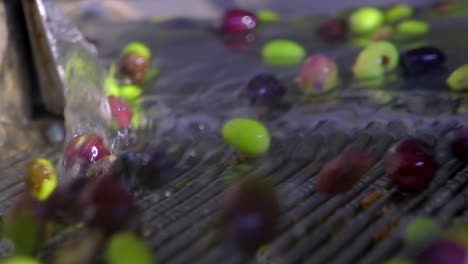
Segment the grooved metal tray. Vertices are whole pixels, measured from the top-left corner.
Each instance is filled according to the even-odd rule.
[[[432,215],[445,226],[468,222],[468,172],[464,165],[452,159],[445,148],[446,134],[466,121],[466,95],[450,93],[443,82],[452,69],[468,60],[467,41],[457,37],[460,30],[466,30],[466,19],[455,15],[442,18],[430,11],[419,11],[418,16],[431,22],[432,34],[421,40],[435,44],[446,51],[449,59],[444,70],[420,78],[402,79],[396,71],[380,87],[352,81],[350,66],[359,49],[347,44],[331,47],[326,45],[311,33],[322,18],[313,17],[263,25],[253,38],[257,40],[246,50],[231,49],[239,47],[224,40],[212,30],[212,23],[203,21],[174,20],[157,24],[146,22],[119,24],[79,25],[86,38],[96,44],[100,61],[105,64],[117,59],[119,50],[129,41],[143,41],[149,44],[155,53],[155,64],[161,68],[160,76],[146,88],[142,104],[148,117],[158,126],[142,139],[169,146],[178,162],[173,180],[161,190],[140,196],[140,204],[143,211],[144,237],[161,263],[378,263],[389,257],[404,253],[400,238],[407,221],[418,215]],[[259,249],[255,256],[228,249],[213,234],[212,225],[223,190],[232,183],[250,175],[264,176],[275,182],[282,206],[282,216],[275,241]],[[293,81],[299,67],[272,68],[262,63],[259,54],[263,43],[272,38],[288,38],[301,42],[310,53],[324,52],[339,60],[343,85],[332,93],[306,98],[298,92]],[[392,143],[408,136],[419,137],[436,147],[441,166],[437,177],[426,191],[416,195],[403,194],[396,190],[384,175],[381,158]],[[345,148],[351,146],[369,151],[378,162],[352,191],[332,198],[315,192],[315,176],[323,164]],[[223,142],[218,129],[230,118],[239,116],[259,119],[270,127],[273,138],[272,148],[263,158],[240,164],[233,162],[234,154]],[[289,90],[283,105],[271,108],[249,106],[240,91],[251,76],[263,72],[274,72],[284,81]],[[21,190],[21,177],[2,176],[1,203],[4,209]],[[6,175],[20,173],[23,165],[20,161],[2,164]],[[414,39],[397,42],[400,49],[412,47]],[[48,247],[53,250],[59,240],[53,240]],[[57,159],[57,151],[52,149],[49,154]],[[76,83],[64,83],[75,89]],[[52,15],[47,23],[55,22]]]

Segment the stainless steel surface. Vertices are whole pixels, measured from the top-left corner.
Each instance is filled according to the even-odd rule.
[[[50,155],[51,145],[46,144],[41,135],[42,122],[31,120],[32,112],[30,93],[35,85],[34,80],[35,76],[28,45],[27,30],[23,19],[21,5],[16,1],[0,1],[0,122],[0,214],[4,214],[19,193],[23,192],[23,169],[25,162],[37,155]]]
[[[56,54],[54,54],[53,49],[56,41],[47,25],[46,18],[46,12],[44,4],[42,1],[35,1],[25,0],[22,1],[26,20],[28,24],[32,51],[33,49],[34,61],[38,74],[39,82],[42,93],[42,97],[48,110],[56,114],[63,114],[64,106],[65,104],[63,83],[56,67]]]

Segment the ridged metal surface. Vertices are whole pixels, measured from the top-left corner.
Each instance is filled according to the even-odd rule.
[[[238,164],[232,162],[232,152],[222,145],[221,137],[214,135],[189,140],[176,144],[170,144],[174,157],[180,157],[173,180],[162,189],[140,197],[139,203],[143,211],[144,237],[161,263],[324,263],[377,263],[404,252],[401,241],[403,229],[413,217],[424,215],[433,216],[444,226],[460,223],[468,223],[467,191],[468,171],[464,165],[453,159],[443,150],[438,153],[441,166],[437,176],[428,189],[416,195],[407,195],[396,190],[385,177],[381,159],[389,146],[401,138],[414,135],[433,145],[438,149],[444,149],[446,132],[455,128],[454,124],[441,125],[435,124],[432,129],[411,134],[402,124],[395,126],[396,121],[389,124],[371,125],[365,129],[352,132],[346,132],[325,122],[311,130],[298,133],[274,144],[268,155],[256,161]],[[226,187],[242,178],[254,175],[266,177],[274,182],[281,201],[282,214],[276,237],[270,244],[258,250],[257,255],[247,255],[228,247],[215,234],[214,224],[222,195]],[[316,192],[315,187],[316,176],[323,164],[348,146],[365,150],[378,160],[362,181],[346,194],[330,197]],[[52,251],[59,246],[63,238],[76,233],[66,232],[53,239],[47,248]],[[375,192],[381,192],[374,201],[365,203],[365,199]],[[17,163],[19,171],[22,163]],[[438,134],[432,131],[445,131]],[[15,190],[13,196],[20,191]]]
[[[399,192],[392,186],[384,175],[382,160],[378,162],[362,181],[349,193],[331,198],[315,192],[315,176],[325,161],[333,157],[342,149],[350,146],[367,150],[380,160],[390,144],[399,138],[389,129],[392,125],[379,128],[374,127],[352,133],[318,128],[291,137],[274,146],[269,156],[252,164],[245,165],[227,165],[222,163],[224,148],[208,153],[191,168],[185,170],[166,188],[160,192],[160,197],[155,201],[154,194],[142,199],[141,204],[145,211],[143,219],[151,233],[147,236],[148,242],[161,262],[166,263],[232,263],[245,263],[256,259],[227,250],[224,245],[213,237],[213,225],[222,192],[231,182],[250,175],[263,175],[276,183],[279,196],[282,202],[282,214],[278,237],[263,250],[262,258],[270,259],[274,263],[321,263],[325,261],[332,263],[376,263],[401,251],[400,237],[401,230],[411,218],[417,215],[435,216],[444,226],[455,221],[468,221],[462,214],[467,209],[466,196],[467,172],[463,165],[441,154],[441,168],[430,188],[415,196],[406,195]],[[414,135],[438,146],[443,145],[438,138],[444,135],[422,133]],[[363,207],[363,199],[376,191],[382,191],[381,197],[368,206]],[[406,131],[399,131],[400,136]]]

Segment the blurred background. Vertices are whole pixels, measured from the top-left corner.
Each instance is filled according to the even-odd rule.
[[[332,14],[341,9],[361,5],[374,5],[385,6],[403,2],[417,6],[421,5],[434,4],[445,0],[332,0],[224,0],[55,0],[65,13],[77,19],[88,19],[123,20],[136,19],[166,16],[178,16],[202,18],[214,18],[218,16],[221,10],[233,7],[240,7],[252,10],[263,9],[270,9],[287,16],[291,15],[295,15],[319,13]]]

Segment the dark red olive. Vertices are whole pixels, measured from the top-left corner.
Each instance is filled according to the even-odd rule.
[[[412,138],[398,142],[389,149],[384,159],[386,174],[395,186],[402,191],[409,192],[417,192],[426,188],[435,176],[438,168],[438,164],[432,147],[420,140]]]
[[[83,217],[83,211],[80,207],[80,200],[86,187],[92,183],[95,179],[88,177],[77,177],[69,182],[58,187],[48,198],[45,202],[50,210],[52,216],[57,220],[63,223],[67,224],[71,224],[80,221]]]
[[[348,149],[342,152],[336,158],[326,163],[318,175],[317,184],[317,190],[322,193],[331,194],[337,194],[346,192],[352,189],[372,166],[374,162],[369,156],[368,154],[362,151]]]
[[[449,145],[453,155],[459,160],[464,162],[468,162],[468,128],[461,128],[451,133],[449,141]]]
[[[139,227],[139,209],[135,199],[119,181],[111,177],[102,177],[93,181],[91,184],[87,185],[81,198],[79,207],[83,212],[83,219],[89,226],[97,228],[108,234],[123,230],[137,230]]]
[[[227,11],[224,15],[222,19],[221,32],[229,34],[241,34],[248,33],[255,29],[258,24],[258,20],[255,14],[245,10],[239,9],[234,9]]]
[[[220,212],[220,226],[222,236],[228,241],[247,251],[254,250],[260,246],[268,242],[274,237],[277,225],[279,221],[280,209],[279,202],[276,196],[273,186],[264,180],[252,177],[245,180],[230,187],[224,194],[224,198]]]
[[[437,240],[424,247],[415,257],[416,264],[466,264],[468,260],[468,253],[467,249],[463,246],[453,241],[445,240]]]
[[[122,99],[112,96],[108,96],[108,100],[111,111],[112,116],[113,118],[116,122],[118,127],[121,128],[127,128],[130,126],[133,114],[131,106]]]
[[[345,39],[348,32],[348,23],[346,19],[339,18],[336,18],[326,21],[319,26],[317,30],[318,35],[323,39],[329,41],[334,41],[343,40]]]
[[[95,162],[103,157],[108,156],[110,153],[106,146],[105,146],[103,138],[97,135],[93,134],[89,134],[85,135],[80,135],[73,138],[66,146],[64,151],[63,160],[63,165],[67,170],[76,164],[84,165],[88,165]]]

